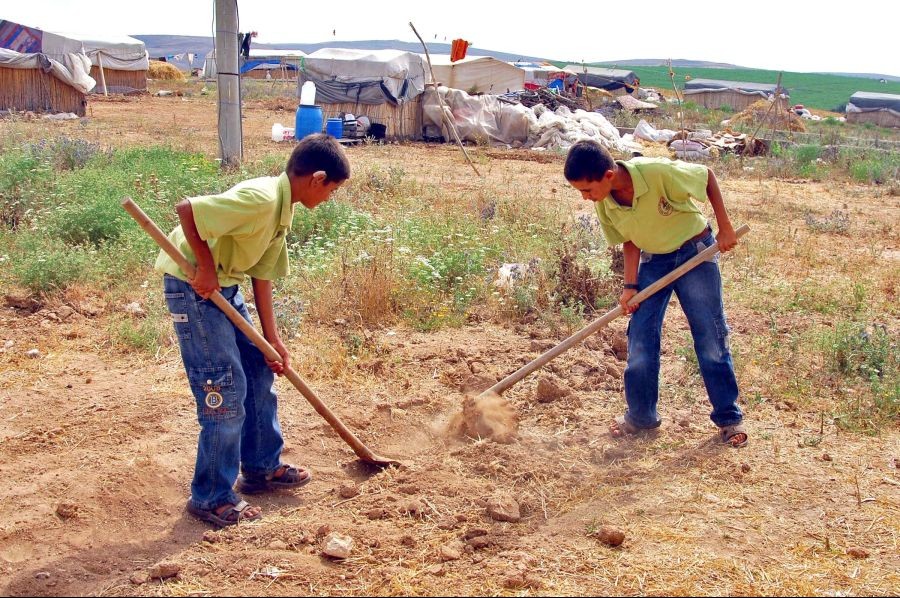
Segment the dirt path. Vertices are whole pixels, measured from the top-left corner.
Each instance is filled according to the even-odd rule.
[[[351,380],[312,382],[347,423],[379,451],[400,458],[406,467],[376,474],[354,462],[352,454],[291,388],[281,385],[281,415],[288,443],[286,458],[310,465],[317,477],[305,490],[262,498],[264,522],[214,534],[184,514],[197,428],[176,353],[170,350],[155,360],[118,359],[105,351],[97,321],[75,314],[63,323],[46,324],[48,312],[29,316],[7,307],[0,322],[3,337],[22,349],[42,329],[41,359],[2,355],[2,473],[7,482],[0,496],[10,515],[0,527],[2,593],[16,595],[55,595],[211,592],[217,594],[289,593],[489,593],[523,588],[558,593],[687,593],[705,585],[716,592],[887,593],[896,583],[896,531],[884,522],[897,508],[896,474],[889,456],[897,453],[896,437],[873,439],[829,435],[814,450],[799,443],[819,425],[809,414],[760,406],[747,408],[755,436],[751,450],[727,450],[715,441],[702,390],[667,347],[669,398],[662,407],[667,424],[656,436],[622,442],[609,439],[605,424],[620,411],[620,362],[613,352],[614,330],[578,349],[545,373],[571,393],[549,404],[536,401],[533,379],[507,393],[521,418],[520,439],[513,444],[448,440],[439,432],[462,398],[460,389],[474,374],[498,376],[512,370],[553,340],[536,328],[507,329],[486,325],[427,336],[400,329],[378,333],[381,357],[360,365]],[[354,557],[339,564],[318,556],[323,526],[356,539]],[[179,564],[180,581],[137,586],[128,580],[161,560]],[[514,523],[497,521],[486,513],[492,499],[514,498],[522,519]],[[590,534],[607,523],[626,532],[624,547],[610,550]],[[874,557],[859,561],[844,552],[863,545]],[[685,326],[676,313],[666,327]]]

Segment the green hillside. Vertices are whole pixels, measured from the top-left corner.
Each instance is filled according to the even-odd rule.
[[[799,103],[811,108],[826,110],[834,110],[847,102],[852,94],[858,91],[864,91],[895,94],[900,95],[900,82],[879,83],[879,80],[833,75],[784,72],[782,83],[789,90],[792,103]],[[748,69],[694,68],[675,68],[675,79],[680,92],[685,82],[685,77],[763,83],[776,83],[779,71]],[[649,67],[639,66],[637,67],[617,67],[633,71],[640,79],[642,87],[652,87],[670,90],[672,86],[666,66]],[[608,64],[593,64],[589,66],[616,67]]]

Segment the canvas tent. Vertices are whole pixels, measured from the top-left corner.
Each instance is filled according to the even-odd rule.
[[[489,56],[469,56],[455,62],[450,62],[450,55],[437,54],[431,56],[432,69],[437,82],[450,88],[463,90],[471,94],[483,93],[490,94],[499,94],[524,89],[525,77],[525,71],[508,63]]]
[[[86,95],[95,85],[95,81],[89,75],[91,64],[87,56],[79,52],[57,53],[52,56],[42,52],[44,32],[8,21],[0,21],[0,110],[12,110],[50,112],[67,112],[85,116]]]
[[[633,94],[639,84],[639,79],[633,71],[598,67],[590,67],[574,64],[565,66],[566,71],[576,73],[580,81],[583,85],[605,90],[615,95]]]
[[[295,50],[256,48],[251,48],[249,60],[241,60],[240,72],[243,77],[265,79],[268,72],[273,79],[287,78],[296,79],[302,60],[306,55],[303,51]],[[209,79],[217,77],[215,48],[207,54],[203,68],[203,77]]]
[[[743,110],[760,99],[765,99],[776,95],[779,91],[775,84],[769,84],[703,79],[692,79],[686,83],[683,92],[686,100],[710,109],[717,109],[723,106],[727,106],[737,111]],[[786,90],[781,89],[780,93],[787,97]]]
[[[885,127],[900,128],[900,95],[859,91],[852,95],[847,105],[846,112],[847,122],[858,123],[870,123]]]
[[[95,93],[103,92],[102,83],[105,80],[107,90],[112,93],[127,93],[137,91],[147,91],[147,72],[149,68],[149,59],[143,42],[127,36],[101,36],[65,33],[55,33],[24,26],[8,21],[1,21],[0,26],[0,47],[21,53],[42,54],[52,60],[62,62],[73,54],[84,54],[91,61],[91,75],[99,84],[93,89]]]
[[[367,116],[371,122],[385,125],[388,137],[417,138],[421,136],[421,113],[419,101],[427,80],[427,64],[424,58],[415,53],[393,50],[364,50],[333,48],[323,48],[302,59],[298,84],[298,94],[304,82],[311,81],[316,84],[316,103],[322,106],[326,118],[348,113]]]

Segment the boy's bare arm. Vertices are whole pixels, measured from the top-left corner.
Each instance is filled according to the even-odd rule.
[[[724,253],[734,248],[737,243],[737,237],[727,212],[714,172],[710,169],[708,169],[707,195],[716,217],[718,232],[716,236],[720,251]]]
[[[200,236],[195,223],[192,207],[189,200],[183,200],[176,205],[176,210],[186,239],[192,250],[197,261],[197,270],[194,277],[190,282],[195,291],[206,300],[215,292],[221,290],[217,276],[216,267],[208,244]]]
[[[282,363],[266,359],[267,365],[277,374],[281,376],[290,363],[289,353],[280,338],[275,317],[273,303],[273,286],[272,281],[252,278],[252,283],[254,298],[264,337],[282,357]]]
[[[623,245],[624,265],[624,271],[623,280],[624,284],[636,284],[638,277],[638,270],[640,259],[640,249],[630,241],[626,241]],[[629,314],[637,310],[639,304],[628,305],[628,301],[639,292],[635,289],[624,288],[619,300],[625,314]]]

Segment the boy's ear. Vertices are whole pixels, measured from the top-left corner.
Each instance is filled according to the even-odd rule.
[[[313,173],[312,177],[313,181],[319,184],[323,184],[327,176],[327,172],[320,170]]]

